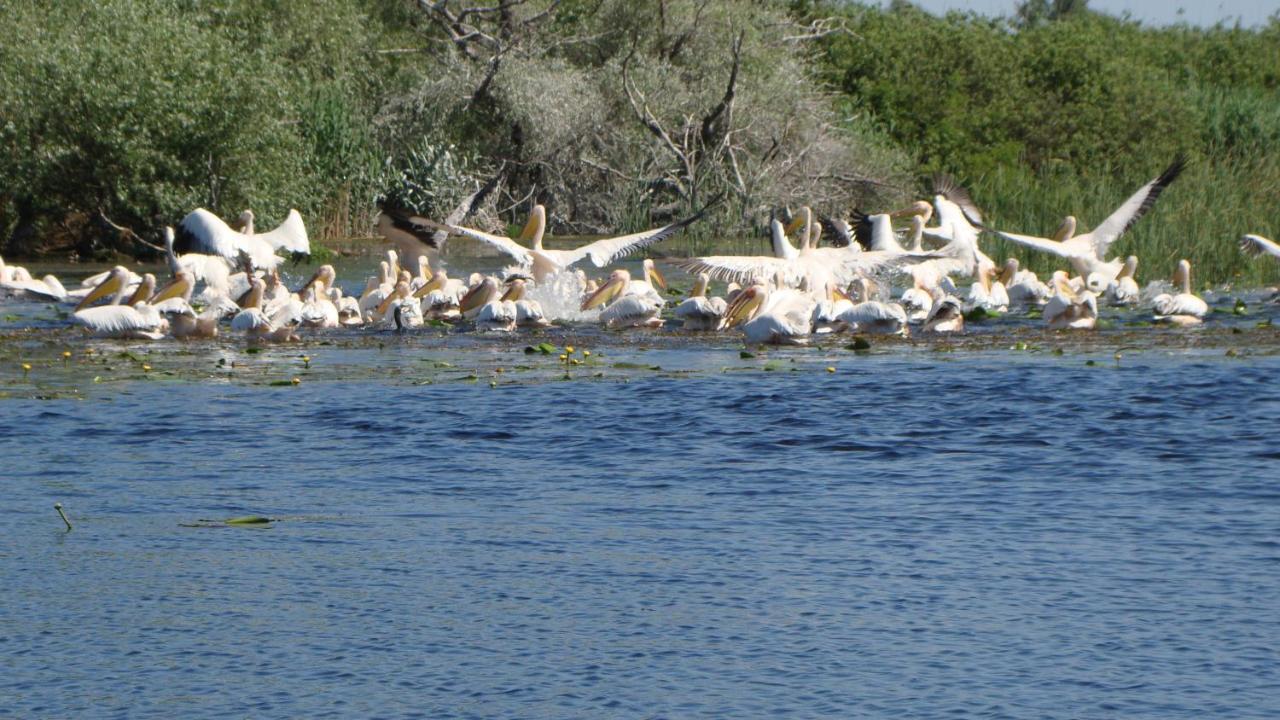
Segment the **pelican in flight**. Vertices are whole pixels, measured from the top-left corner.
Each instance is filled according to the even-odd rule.
[[[286,220],[278,227],[270,232],[245,234],[235,230],[214,214],[203,208],[198,208],[186,216],[179,224],[180,236],[178,240],[187,245],[192,252],[218,256],[233,264],[239,263],[243,254],[254,269],[274,270],[283,259],[275,253],[280,250],[291,253],[310,254],[310,248],[306,229],[301,216],[297,210],[290,210]],[[252,231],[252,219],[250,215],[246,229]]]
[[[1162,293],[1153,299],[1156,320],[1183,326],[1200,324],[1209,310],[1206,302],[1192,292],[1190,277],[1191,267],[1188,260],[1183,259],[1178,262],[1173,279],[1173,285],[1181,291],[1176,294]]]
[[[757,282],[739,293],[725,313],[726,327],[740,326],[747,342],[752,344],[803,345],[808,344],[812,326],[811,321],[814,301],[807,293],[785,287],[770,289],[767,285]]]
[[[1088,289],[1078,290],[1070,283],[1065,272],[1059,271],[1054,274],[1052,281],[1054,292],[1043,310],[1043,318],[1049,329],[1053,330],[1066,329],[1091,329],[1095,327],[1098,314],[1096,295]]]
[[[1254,258],[1267,255],[1280,262],[1280,244],[1259,235],[1253,234],[1246,234],[1241,239],[1240,244],[1240,248],[1243,253]]]
[[[1156,178],[1146,183],[1100,224],[1091,231],[1082,235],[1074,235],[1077,225],[1075,217],[1068,216],[1052,239],[993,230],[997,235],[1011,242],[1067,259],[1078,273],[1087,280],[1093,278],[1095,284],[1090,286],[1091,292],[1102,293],[1117,277],[1123,266],[1121,259],[1107,260],[1107,253],[1113,243],[1151,209],[1162,192],[1180,176],[1186,164],[1185,157],[1179,156]]]
[[[536,282],[540,283],[588,257],[596,267],[603,267],[618,258],[666,239],[700,219],[719,198],[717,198],[690,217],[653,230],[622,236],[598,240],[572,250],[558,250],[543,248],[543,240],[546,224],[546,210],[541,204],[535,205],[518,240],[529,243],[529,248],[509,238],[459,226],[424,220],[429,226],[446,230],[452,234],[480,241],[510,256],[522,267],[529,267]]]

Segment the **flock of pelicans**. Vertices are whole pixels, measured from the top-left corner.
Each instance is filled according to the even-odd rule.
[[[0,297],[75,303],[72,320],[99,337],[144,338],[213,338],[228,320],[231,331],[262,340],[290,341],[304,328],[385,327],[405,331],[432,319],[473,323],[479,329],[502,331],[549,325],[552,319],[529,292],[552,287],[579,312],[594,312],[607,327],[659,327],[665,325],[666,283],[652,260],[644,259],[642,279],[618,268],[598,282],[576,266],[588,259],[597,268],[670,237],[702,217],[705,212],[651,231],[600,240],[572,250],[544,249],[545,209],[537,204],[517,240],[462,226],[479,193],[441,223],[383,204],[377,228],[395,245],[358,297],[342,293],[333,267],[325,264],[301,286],[291,290],[279,277],[280,253],[309,253],[306,230],[296,210],[275,231],[254,233],[252,213],[241,215],[239,230],[200,208],[164,232],[171,278],[161,287],[152,273],[138,275],[119,265],[69,290],[52,274],[36,280],[23,268],[0,263]],[[816,217],[807,207],[787,218],[771,220],[772,256],[699,256],[671,262],[697,278],[691,292],[671,313],[671,322],[691,332],[739,329],[749,343],[804,344],[812,334],[847,331],[872,334],[946,333],[963,331],[965,315],[977,309],[998,314],[1019,307],[1040,307],[1044,323],[1052,329],[1092,329],[1101,303],[1134,307],[1146,296],[1157,320],[1182,325],[1198,324],[1209,308],[1191,289],[1189,262],[1181,260],[1175,269],[1173,292],[1143,293],[1136,282],[1137,257],[1107,257],[1112,244],[1148,211],[1185,165],[1180,158],[1136,192],[1090,232],[1075,236],[1076,220],[1068,216],[1052,238],[1038,237],[988,229],[968,193],[947,178],[936,179],[932,202],[920,201],[895,212],[871,215],[855,211],[850,221]],[[449,235],[467,237],[495,248],[515,262],[499,276],[472,274],[465,283],[431,262]],[[978,247],[982,231],[1064,259],[1071,270],[1056,271],[1046,284],[1012,258],[1000,267]],[[1280,245],[1256,235],[1245,235],[1240,244],[1245,253],[1280,258]],[[725,297],[707,296],[711,280],[726,282]],[[973,281],[962,295],[953,278]],[[896,219],[909,224],[901,237],[893,226]],[[824,234],[833,239],[833,246],[818,246]],[[905,286],[895,294],[893,279]]]

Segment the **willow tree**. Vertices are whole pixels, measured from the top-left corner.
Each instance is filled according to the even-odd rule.
[[[421,85],[388,107],[382,122],[391,136],[408,139],[425,136],[455,144],[490,162],[510,161],[507,202],[517,213],[534,200],[547,204],[556,227],[579,231],[611,230],[650,224],[693,209],[721,192],[733,199],[721,217],[742,227],[777,205],[801,203],[835,207],[867,201],[901,179],[903,158],[863,132],[854,132],[833,113],[831,100],[811,78],[810,41],[842,29],[831,21],[798,24],[782,2],[722,2],[682,0],[636,3],[625,0],[495,0],[489,5],[459,0],[418,0],[427,55]]]

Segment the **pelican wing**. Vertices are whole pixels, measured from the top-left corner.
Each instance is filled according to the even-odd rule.
[[[692,275],[705,271],[711,278],[727,282],[738,282],[744,285],[756,280],[768,281],[774,279],[779,272],[783,273],[787,282],[794,282],[798,276],[795,262],[780,258],[761,256],[707,256],[676,260],[674,264]]]
[[[56,289],[51,287],[43,281],[34,280],[15,280],[7,282],[0,282],[0,289],[15,292],[21,292],[43,300],[62,301],[68,298],[65,289],[60,295]]]
[[[1006,232],[982,227],[1004,239],[1019,245],[1065,258],[1084,257],[1090,253],[1090,247],[1082,243],[1075,242],[1076,238],[1062,242],[1058,242],[1051,239]]]
[[[938,174],[933,177],[933,187],[935,194],[940,195],[958,207],[969,222],[976,225],[982,223],[982,215],[967,190],[963,187],[952,177],[946,174]]]
[[[158,325],[158,314],[141,312],[136,307],[125,305],[109,305],[90,308],[73,313],[73,320],[98,334],[109,335],[151,331],[155,330]]]
[[[484,232],[479,230],[436,222],[426,218],[419,218],[430,226],[445,231],[450,234],[475,240],[486,244],[507,255],[523,266],[532,264],[533,258],[529,250],[509,238]]]
[[[1280,246],[1275,242],[1261,236],[1250,234],[1245,234],[1240,241],[1240,248],[1242,252],[1251,257],[1259,257],[1266,253],[1280,260]]]
[[[1160,194],[1181,174],[1187,162],[1185,157],[1179,155],[1167,169],[1158,177],[1144,185],[1090,233],[1093,253],[1100,260],[1104,260],[1110,245],[1132,226],[1153,207]]]
[[[905,311],[901,305],[895,303],[891,304],[871,301],[859,303],[848,308],[839,314],[838,320],[854,325],[865,324],[896,320],[905,324],[907,320]]]
[[[639,233],[595,241],[574,251],[577,255],[574,262],[582,256],[588,256],[596,267],[604,267],[617,258],[639,249],[653,245],[668,238],[704,217],[710,208],[720,201],[718,196],[691,216],[660,228]]]
[[[234,264],[241,262],[241,254],[247,255],[255,268],[274,269],[281,260],[276,256],[274,247],[260,235],[245,235],[236,231],[211,212],[202,208],[198,208],[186,216],[179,224],[180,235],[190,251],[206,254],[219,255]],[[301,231],[305,240],[305,228]],[[299,215],[298,224],[302,223]]]
[[[854,244],[854,239],[849,224],[843,220],[837,218],[833,218],[821,215],[819,219],[824,231],[835,239],[832,244],[838,247],[847,247]]]
[[[310,254],[310,245],[304,222],[299,212],[295,209],[291,209],[284,222],[279,226],[270,232],[257,234],[254,237],[269,244],[276,251],[283,250],[290,253]]]

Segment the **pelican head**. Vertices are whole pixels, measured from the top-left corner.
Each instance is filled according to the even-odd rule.
[[[300,295],[310,288],[318,286],[320,292],[324,292],[325,289],[333,286],[336,280],[336,272],[331,264],[326,264],[319,267],[307,282],[298,290],[298,294]]]
[[[1059,270],[1054,272],[1051,280],[1051,284],[1057,292],[1065,298],[1072,301],[1076,299],[1077,294],[1070,281],[1068,274],[1064,271]]]
[[[194,280],[192,274],[185,270],[179,270],[168,284],[157,291],[147,302],[152,305],[171,298],[181,298],[189,302],[194,285]]]
[[[769,292],[766,286],[762,284],[756,284],[741,291],[726,310],[725,315],[725,327],[730,328],[739,325],[755,316],[768,298]]]
[[[584,300],[580,306],[583,311],[605,304],[623,292],[629,284],[631,279],[629,272],[624,269],[619,269],[612,272],[608,280]],[[649,269],[646,265],[646,274]],[[646,259],[646,263],[652,262]]]
[[[442,268],[432,274],[430,280],[422,285],[414,294],[415,297],[421,298],[436,290],[443,289],[448,280],[447,272]]]
[[[1007,258],[999,277],[1000,282],[1006,286],[1010,285],[1019,271],[1020,267],[1019,261],[1015,258]]]
[[[664,290],[668,287],[665,279],[657,269],[653,260],[646,258],[643,262],[643,267],[646,280],[656,285]]]
[[[534,250],[541,250],[546,224],[546,214],[545,207],[541,204],[535,204],[531,209],[528,219],[518,239],[529,243]]]
[[[690,292],[689,297],[701,297],[706,295],[707,290],[709,283],[709,275],[705,272],[700,272],[696,278],[694,286]]]
[[[75,311],[81,310],[91,305],[95,302],[110,295],[123,294],[123,290],[130,274],[128,270],[122,266],[115,266],[97,286],[76,305]]]
[[[392,303],[398,300],[402,300],[411,297],[411,293],[408,281],[401,280],[395,287],[392,292],[387,295],[377,308],[376,312],[380,315],[384,315]]]
[[[516,302],[524,299],[525,289],[525,279],[518,277],[508,280],[508,289],[499,300]]]
[[[1056,241],[1061,242],[1071,239],[1075,235],[1077,224],[1075,216],[1066,216],[1058,229],[1056,230],[1052,239]]]
[[[1191,282],[1190,280],[1191,266],[1188,260],[1183,259],[1178,262],[1172,281],[1173,285],[1180,288],[1182,293],[1191,294]]]
[[[459,302],[459,310],[465,314],[477,309],[492,301],[498,294],[498,284],[494,278],[486,276],[472,286]]]
[[[913,203],[905,208],[887,214],[892,218],[898,218],[915,216],[920,217],[926,222],[932,217],[933,211],[933,207],[929,202],[921,200]]]

